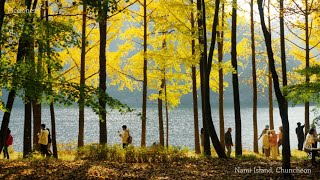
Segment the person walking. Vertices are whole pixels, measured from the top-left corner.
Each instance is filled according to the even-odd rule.
[[[4,159],[9,159],[9,156],[8,147],[13,144],[13,136],[11,135],[11,131],[9,128],[7,131],[7,135],[5,136],[6,138],[3,148],[4,155]]]
[[[302,125],[302,127],[300,122],[298,122],[297,125],[296,132],[298,140],[298,150],[302,151],[303,150],[304,138],[305,137],[303,129],[305,125]]]
[[[263,135],[267,134],[267,133],[269,129],[269,125],[266,125],[265,128],[261,133],[258,139],[259,141],[262,136],[263,138]],[[262,145],[262,152],[264,155],[264,149]]]
[[[125,125],[122,126],[123,133],[121,134],[119,130],[118,133],[121,138],[122,138],[122,142],[123,148],[126,148],[128,145],[129,144],[128,139],[130,135],[129,134],[129,130],[127,130],[127,126]]]
[[[39,134],[38,132],[38,138],[39,138],[38,142],[40,145],[40,151],[43,157],[44,156],[49,157],[50,155],[48,151],[48,138],[49,132],[46,128],[45,124],[41,124],[41,129]]]
[[[275,130],[270,130],[269,142],[270,144],[270,152],[271,158],[275,160],[277,159],[278,149],[277,136],[275,132]]]
[[[228,128],[228,130],[225,134],[225,144],[227,151],[227,157],[231,158],[230,157],[231,151],[233,145],[231,131],[232,133],[232,128]]]

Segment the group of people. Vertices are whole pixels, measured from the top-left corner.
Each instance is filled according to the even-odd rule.
[[[282,126],[280,127],[279,128],[279,132],[280,133],[276,134],[275,130],[269,130],[269,125],[266,125],[264,130],[262,132],[258,139],[259,141],[262,137],[262,151],[264,155],[268,158],[271,156],[272,159],[277,159],[277,157],[279,154],[279,148],[282,144],[282,136],[283,130]]]

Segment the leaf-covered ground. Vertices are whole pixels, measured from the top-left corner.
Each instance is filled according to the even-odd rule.
[[[210,160],[196,159],[183,160],[175,162],[165,163],[123,163],[102,161],[82,160],[69,161],[53,160],[0,160],[0,179],[126,179],[130,178],[139,179],[281,179],[282,175],[276,172],[277,168],[282,166],[280,161],[272,161],[260,159],[256,160],[237,160],[233,159],[227,160],[222,160],[215,158]],[[312,173],[294,173],[293,175],[295,179],[320,179],[320,162],[313,166],[306,160],[292,162],[292,169],[306,169],[306,171],[310,170]],[[252,171],[259,168],[274,171],[271,173],[254,173],[242,172],[252,169]]]

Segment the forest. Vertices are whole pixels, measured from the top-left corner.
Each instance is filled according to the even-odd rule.
[[[2,118],[0,134],[0,148],[4,154],[8,147],[12,161],[0,160],[0,178],[61,178],[65,179],[76,178],[143,178],[152,179],[199,178],[222,179],[229,173],[235,178],[251,177],[255,179],[285,178],[308,179],[318,177],[320,173],[320,164],[316,157],[317,142],[313,142],[311,151],[312,163],[308,152],[297,150],[290,142],[290,132],[296,128],[296,122],[290,119],[289,106],[303,106],[303,140],[320,126],[318,107],[320,100],[320,64],[320,0],[131,0],[0,0],[0,114]],[[181,100],[188,95],[192,96],[192,118],[192,128],[183,131],[192,132],[193,138],[187,139],[194,145],[189,150],[169,144],[169,138],[177,127],[170,126],[171,111],[181,107]],[[133,112],[137,114],[139,126],[139,144],[131,144],[128,139],[129,131],[122,125],[123,132],[118,132],[122,138],[123,146],[110,144],[108,124],[111,120],[110,111],[117,111],[120,115]],[[57,127],[62,126],[57,120],[57,107],[77,107],[76,124],[77,139],[75,148],[64,148],[58,137]],[[259,145],[261,127],[266,125],[276,132],[280,124],[275,123],[274,116],[280,116],[281,125],[281,147],[276,158],[269,158]],[[22,152],[16,152],[7,144],[15,108],[24,108],[19,119],[24,127],[18,127],[23,140]],[[90,109],[98,119],[98,143],[85,142],[87,119],[86,109]],[[49,117],[51,123],[46,125],[50,130],[52,141],[52,157],[43,157],[43,145],[40,141],[45,129],[42,125],[45,117]],[[226,120],[225,104],[232,104],[233,111],[234,133],[232,147],[225,131],[231,126]],[[258,125],[259,108],[258,103],[260,97],[267,99],[263,103],[266,107],[268,116],[262,125]],[[157,131],[149,131],[151,101],[156,107],[157,112],[156,123]],[[250,119],[243,117],[242,101],[244,96],[250,97]],[[250,121],[253,142],[249,142],[250,150],[242,147],[248,133],[247,121]],[[138,93],[142,96],[134,103],[138,110],[123,102]],[[126,97],[120,96],[115,97],[108,92],[114,87],[118,93],[126,91]],[[158,138],[152,146],[147,138],[152,133]],[[241,86],[248,86],[249,91],[240,91]],[[14,106],[20,100],[24,103],[21,107]],[[270,169],[272,173],[256,169]],[[44,108],[50,109],[44,117]],[[231,159],[228,149],[232,148]]]

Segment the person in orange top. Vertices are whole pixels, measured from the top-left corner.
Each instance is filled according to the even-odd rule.
[[[277,136],[274,130],[270,130],[270,135],[269,139],[270,147],[270,154],[272,159],[276,159],[277,157],[278,151],[278,147]]]

